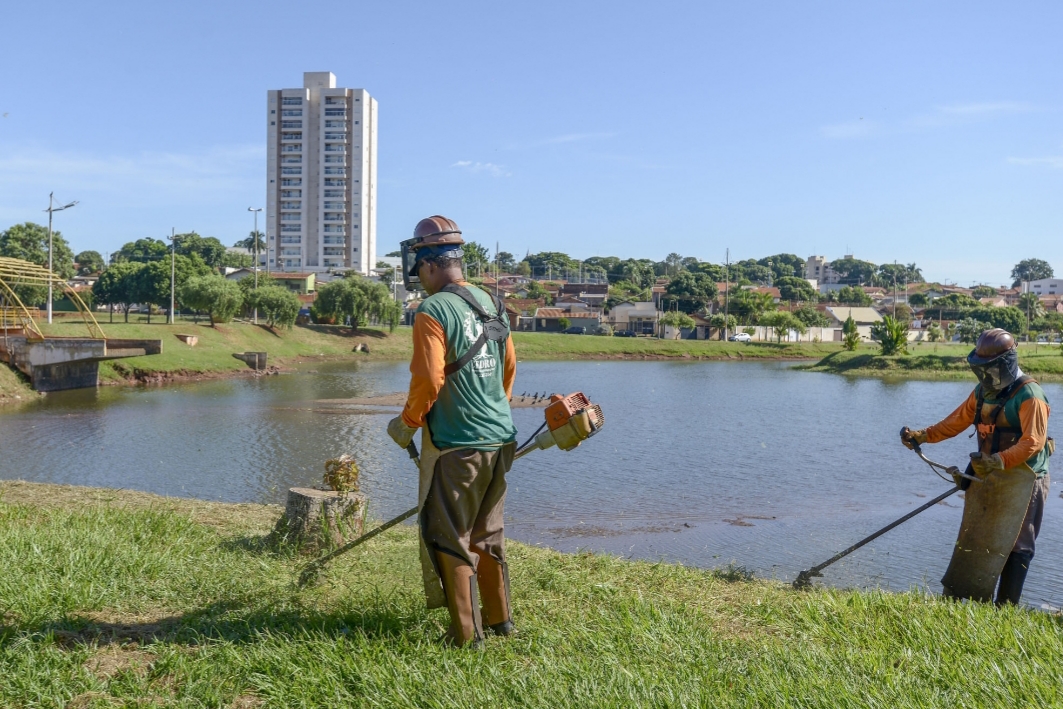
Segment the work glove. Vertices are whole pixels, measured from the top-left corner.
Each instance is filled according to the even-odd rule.
[[[406,449],[410,444],[417,429],[409,426],[405,423],[400,415],[392,419],[388,424],[387,431],[390,437],[398,444],[400,448]]]
[[[1001,457],[999,453],[988,455],[977,453],[971,453],[971,466],[980,477],[986,476],[993,472],[1004,470],[1004,465]]]
[[[906,427],[901,429],[900,436],[902,444],[913,451],[916,443],[920,445],[927,443],[926,429],[912,430]]]

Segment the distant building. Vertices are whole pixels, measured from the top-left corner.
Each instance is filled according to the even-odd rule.
[[[819,288],[828,285],[838,284],[839,279],[832,269],[829,261],[823,256],[809,256],[806,261],[804,277],[809,280],[815,280]],[[846,258],[852,258],[847,255]]]
[[[376,260],[377,102],[363,89],[336,88],[336,78],[331,72],[305,72],[302,88],[267,91],[267,182],[265,231],[271,271],[309,271],[352,270],[368,276]]]
[[[1063,294],[1063,280],[1055,278],[1046,278],[1022,283],[1020,286],[1024,292],[1031,292],[1037,294],[1038,296]]]

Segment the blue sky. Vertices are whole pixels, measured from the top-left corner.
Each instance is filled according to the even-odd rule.
[[[716,262],[784,252],[917,263],[931,279],[1001,284],[1017,260],[1039,256],[1063,273],[1063,6],[1058,3],[626,3],[620,2],[452,3],[189,2],[177,3],[8,3],[0,56],[0,227],[28,220],[43,222],[48,192],[82,203],[55,219],[76,250],[113,251],[130,239],[192,229],[230,244],[252,229],[247,207],[264,204],[266,90],[300,86],[303,71],[333,71],[341,86],[366,88],[380,101],[378,250],[389,252],[422,216],[440,212],[457,220],[468,237],[522,255],[528,250],[660,259],[672,251]]]

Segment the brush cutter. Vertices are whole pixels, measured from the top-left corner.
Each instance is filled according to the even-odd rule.
[[[928,459],[923,453],[919,443],[911,441],[913,449],[922,460],[927,463],[936,474],[943,479],[953,482],[955,486],[950,490],[938,496],[916,509],[861,540],[822,563],[809,569],[800,572],[792,585],[796,589],[808,588],[812,586],[811,578],[822,576],[822,570],[908,520],[942,501],[957,492],[965,489],[972,482],[982,483],[978,478],[962,472],[955,466],[947,466]],[[939,470],[949,475],[952,479],[945,477]],[[968,481],[966,485],[962,485],[962,481]]]
[[[514,452],[514,461],[535,450],[543,450],[556,446],[566,452],[574,449],[601,430],[604,425],[604,415],[599,405],[593,403],[580,391],[564,396],[555,394],[550,397],[550,403],[545,410],[545,421],[527,441]],[[300,574],[298,584],[301,588],[314,580],[328,562],[358,546],[381,533],[417,514],[419,507],[414,507],[375,528],[367,533],[308,564]],[[406,449],[411,458],[420,469],[419,453],[415,443],[411,442]]]

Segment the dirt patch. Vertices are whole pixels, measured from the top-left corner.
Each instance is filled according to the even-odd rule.
[[[121,645],[111,644],[97,650],[85,663],[86,669],[101,680],[109,680],[122,672],[131,671],[138,677],[146,677],[156,659],[154,654],[140,650],[134,645]]]
[[[756,526],[747,520],[773,520],[777,518],[773,516],[747,515],[736,515],[734,519],[723,519],[724,522],[732,526],[749,527]]]
[[[230,706],[231,709],[253,709],[261,706],[265,704],[265,700],[257,696],[248,694],[243,694],[234,699]]]
[[[100,384],[105,386],[126,385],[163,385],[236,378],[258,378],[264,376],[271,376],[293,371],[280,366],[272,365],[263,370],[241,369],[218,371],[172,370],[168,371],[143,370],[136,368],[129,368],[119,363],[111,363],[112,369],[123,378],[116,380],[101,380]]]

